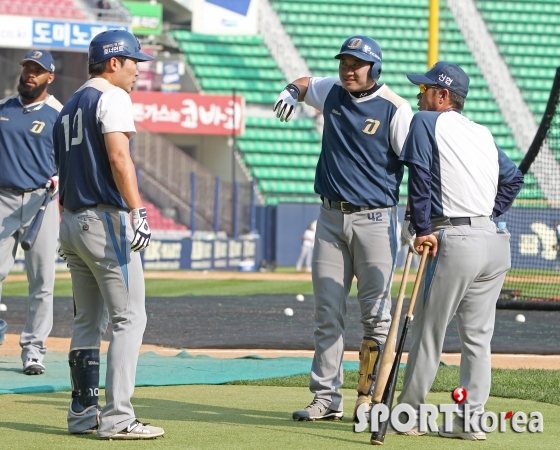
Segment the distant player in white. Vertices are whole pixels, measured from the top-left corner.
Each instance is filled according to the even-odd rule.
[[[417,410],[424,403],[438,370],[446,328],[455,314],[461,346],[460,385],[467,390],[467,400],[459,405],[452,430],[439,429],[440,436],[470,440],[483,440],[487,438],[480,426],[480,419],[489,396],[491,381],[491,354],[490,343],[494,328],[495,306],[510,263],[510,233],[499,233],[491,217],[498,217],[508,210],[523,185],[523,175],[503,151],[497,147],[489,130],[465,117],[462,112],[469,85],[469,77],[459,66],[443,61],[438,63],[425,74],[407,74],[411,82],[420,86],[419,102],[420,112],[415,115],[400,158],[409,168],[408,188],[411,224],[416,236],[410,234],[407,222],[403,228],[403,239],[420,252],[424,242],[431,242],[432,246],[415,307],[411,330],[411,346],[404,376],[403,390],[398,399],[398,403],[407,403]],[[466,406],[473,416],[471,430],[465,432]],[[415,436],[426,434],[416,427],[405,434]]]
[[[300,100],[322,112],[324,119],[322,148],[316,170],[315,192],[320,195],[322,203],[318,220],[312,264],[312,274],[315,303],[315,352],[311,370],[310,389],[314,394],[314,400],[306,407],[291,414],[294,420],[340,419],[343,415],[343,400],[340,388],[343,382],[342,360],[344,351],[346,301],[355,275],[357,281],[363,337],[360,349],[360,370],[354,416],[359,405],[370,402],[369,389],[375,379],[377,363],[391,323],[391,286],[397,251],[397,204],[404,167],[398,158],[407,135],[412,115],[410,104],[384,84],[378,83],[382,65],[381,47],[371,37],[358,35],[347,38],[335,58],[339,60],[339,77],[302,77],[289,84],[278,98],[274,108],[281,121],[289,120]]]
[[[314,246],[316,226],[316,220],[310,224],[308,228],[301,237],[302,243],[300,255],[296,264],[296,271],[300,272],[303,264],[305,264],[306,269],[307,273],[312,271],[311,265],[312,255]]]
[[[99,438],[124,439],[151,439],[164,435],[164,429],[138,422],[130,399],[134,391],[137,362],[146,322],[144,277],[139,252],[149,245],[151,234],[137,184],[135,168],[130,153],[131,139],[135,131],[130,93],[138,75],[137,62],[154,59],[140,51],[140,44],[133,34],[122,30],[112,30],[98,34],[90,43],[88,62],[91,79],[72,95],[63,109],[54,128],[54,143],[60,170],[60,203],[63,210],[60,231],[61,251],[70,268],[76,313],[74,319],[69,361],[73,391],[67,418],[69,433],[97,433]],[[107,324],[107,310],[110,318],[112,334],[108,352],[105,394],[107,402],[103,408],[98,405],[99,387],[99,345]]]
[[[24,373],[28,375],[39,375],[44,373],[43,359],[47,349],[45,342],[52,328],[53,320],[53,293],[55,277],[55,261],[58,233],[58,209],[57,204],[58,178],[53,149],[52,128],[63,106],[48,91],[48,86],[54,79],[55,65],[51,54],[42,50],[29,51],[20,63],[23,67],[18,86],[19,94],[0,100],[0,283],[4,280],[13,266],[17,249],[47,194],[52,200],[47,205],[40,229],[33,247],[25,253],[26,268],[29,285],[29,298],[27,319],[20,337],[21,355]],[[7,324],[0,318],[0,345],[4,340]],[[51,183],[48,192],[45,188],[48,179]]]

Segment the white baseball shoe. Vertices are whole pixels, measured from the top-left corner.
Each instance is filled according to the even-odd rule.
[[[106,439],[121,440],[129,440],[152,439],[159,437],[164,435],[164,431],[162,428],[150,426],[148,424],[144,424],[135,419],[128,427],[117,433],[106,438]]]
[[[26,362],[24,364],[23,370],[25,374],[30,375],[39,375],[44,373],[45,372],[45,368],[43,364],[37,359],[32,358],[28,358]]]
[[[457,416],[454,417],[452,431],[450,432],[444,430],[444,424],[440,425],[438,432],[439,436],[449,438],[455,438],[459,439],[475,441],[480,440],[486,440],[486,433],[479,429],[473,430],[466,432],[463,427],[463,419]]]

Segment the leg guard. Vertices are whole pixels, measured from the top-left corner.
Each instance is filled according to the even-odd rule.
[[[84,415],[93,408],[97,408],[99,393],[99,376],[100,362],[99,349],[94,349],[88,348],[86,349],[78,349],[72,350],[69,354],[69,362],[71,374],[72,392],[72,401],[70,407],[70,412],[77,416]]]
[[[353,419],[357,421],[356,412],[359,406],[364,403],[371,403],[371,390],[377,374],[381,351],[382,351],[382,345],[377,342],[374,338],[364,338],[362,341],[359,356],[360,363],[359,366],[359,374],[357,390],[358,392],[358,398],[354,410]]]

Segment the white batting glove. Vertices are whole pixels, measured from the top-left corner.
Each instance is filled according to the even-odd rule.
[[[401,243],[403,246],[408,245],[417,256],[418,252],[415,250],[414,243],[416,237],[416,233],[409,220],[405,218],[401,232]]]
[[[298,99],[300,92],[298,87],[294,84],[289,84],[280,94],[276,100],[273,109],[277,116],[281,122],[288,122],[295,112],[296,108],[298,104]]]
[[[143,206],[142,208],[133,209],[131,212],[132,218],[132,225],[134,232],[134,236],[131,245],[131,250],[136,252],[144,250],[148,247],[150,241],[151,235],[151,231],[149,226],[147,222],[147,215],[146,210]]]
[[[50,191],[50,195],[53,196],[57,194],[59,189],[59,177],[58,175],[54,175],[48,179],[47,187]]]

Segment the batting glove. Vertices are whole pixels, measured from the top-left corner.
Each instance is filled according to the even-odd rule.
[[[288,122],[295,112],[298,103],[298,99],[300,92],[299,88],[294,84],[289,84],[280,94],[275,102],[273,110],[281,122]]]
[[[55,175],[51,177],[47,180],[50,182],[50,186],[47,182],[47,188],[50,189],[50,195],[53,196],[57,194],[59,189],[58,190],[59,184],[59,175]]]
[[[131,250],[136,252],[144,250],[148,247],[150,241],[151,235],[151,231],[149,226],[147,222],[147,215],[146,210],[143,206],[142,208],[133,209],[131,212],[132,218],[132,225],[134,232],[134,236],[131,245]]]
[[[61,246],[59,245],[57,252],[60,258],[61,258],[65,261],[67,261],[67,257],[64,253]]]
[[[418,252],[415,250],[414,243],[416,237],[416,233],[410,222],[410,220],[405,217],[405,219],[401,233],[401,243],[403,246],[408,245],[417,256]]]

